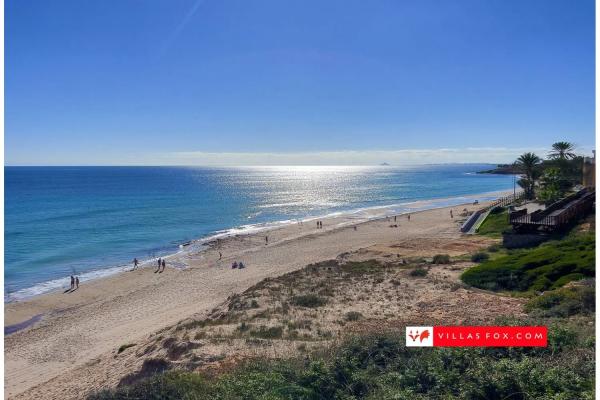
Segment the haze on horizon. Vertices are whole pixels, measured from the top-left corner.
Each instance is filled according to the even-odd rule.
[[[251,2],[198,0],[127,2],[60,0],[55,2],[6,0],[5,9],[5,165],[358,165],[474,162],[509,163],[523,151],[536,151],[543,157],[552,143],[563,139],[575,143],[580,154],[589,155],[594,147],[595,117],[594,0],[462,1],[405,0],[376,2],[346,1],[287,3],[270,0]]]

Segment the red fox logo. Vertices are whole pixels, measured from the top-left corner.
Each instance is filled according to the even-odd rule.
[[[408,336],[413,340],[414,343],[417,339],[420,339],[421,344],[425,339],[429,338],[429,332],[426,328],[426,330],[423,330],[420,334],[417,330],[415,334],[413,334],[412,330],[410,331]]]

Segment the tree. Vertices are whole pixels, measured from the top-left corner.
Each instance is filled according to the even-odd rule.
[[[568,160],[573,158],[576,156],[574,152],[575,148],[573,144],[569,142],[561,141],[562,142],[557,142],[552,145],[552,150],[549,154],[549,158],[557,160]]]
[[[524,176],[517,183],[525,190],[525,194],[528,199],[533,199],[535,195],[535,184],[540,175],[539,167],[541,160],[536,154],[530,152],[522,154],[516,161],[515,164],[520,171]]]
[[[552,152],[549,153],[550,161],[547,162],[552,168],[557,168],[557,174],[559,178],[561,191],[569,190],[573,185],[581,182],[582,176],[582,160],[574,152],[575,147],[572,143],[561,141],[562,142],[557,142],[552,145]]]
[[[551,204],[559,200],[563,196],[563,192],[562,188],[563,186],[563,179],[561,175],[561,171],[556,168],[549,168],[544,171],[543,177],[542,175],[541,180],[541,190],[538,196],[540,200],[541,200],[547,205]]]

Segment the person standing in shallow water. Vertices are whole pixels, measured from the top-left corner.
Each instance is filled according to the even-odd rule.
[[[73,290],[75,285],[75,279],[73,275],[70,276],[71,281],[70,286],[70,290]]]
[[[138,261],[137,258],[134,258],[133,262],[134,266],[133,270],[134,268],[134,270],[137,269],[138,265]]]

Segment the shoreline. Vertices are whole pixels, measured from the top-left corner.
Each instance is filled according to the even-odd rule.
[[[314,263],[334,259],[342,261],[351,253],[356,257],[377,257],[385,260],[400,257],[429,257],[433,254],[448,254],[453,257],[480,249],[490,244],[490,239],[466,237],[459,230],[464,218],[461,211],[465,208],[471,212],[488,204],[479,198],[479,203],[474,206],[472,201],[423,211],[415,211],[422,203],[412,204],[409,219],[402,215],[394,222],[392,216],[364,220],[345,215],[323,219],[323,229],[317,229],[315,223],[291,224],[270,230],[268,246],[262,233],[232,236],[217,241],[204,250],[180,253],[169,260],[187,265],[185,269],[167,268],[164,273],[154,273],[152,268],[142,268],[132,271],[86,282],[72,293],[51,292],[22,301],[5,304],[5,327],[25,322],[38,315],[44,315],[32,324],[5,337],[5,396],[9,398],[28,399],[38,398],[38,391],[46,392],[57,382],[71,381],[73,374],[103,360],[113,360],[118,348],[125,343],[140,343],[187,318],[205,316],[232,296],[264,280],[280,276]],[[95,376],[78,385],[94,387],[99,376]],[[243,270],[230,268],[234,261],[243,261],[246,266]],[[53,390],[61,391],[62,385],[58,384]],[[109,368],[111,375],[119,372]],[[79,398],[75,395],[59,398]],[[452,208],[456,217],[449,216]]]
[[[355,223],[366,222],[394,215],[403,215],[407,213],[424,211],[466,204],[468,199],[490,201],[513,192],[510,190],[500,190],[496,191],[440,198],[426,199],[380,206],[364,207],[328,213],[323,215],[253,224],[243,225],[222,230],[207,234],[207,236],[193,239],[179,245],[176,251],[159,257],[168,260],[184,255],[188,252],[195,252],[209,249],[217,241],[233,237],[257,234],[283,228],[290,225],[324,219],[341,218],[345,217],[349,219],[356,215]],[[29,300],[33,298],[47,294],[54,293],[69,287],[69,277],[64,277],[41,282],[5,295],[4,301],[5,305]],[[87,271],[79,275],[81,283],[88,283],[92,281],[104,279],[131,271],[131,263],[127,264],[101,267]],[[140,268],[146,268],[153,267],[158,257],[146,259],[140,259]],[[353,221],[347,221],[344,226],[351,225]],[[182,268],[186,268],[185,264]]]

